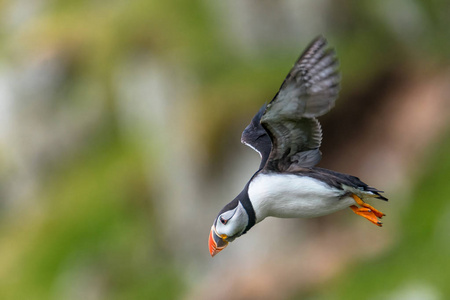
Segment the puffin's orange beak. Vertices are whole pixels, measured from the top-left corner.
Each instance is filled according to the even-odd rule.
[[[215,226],[213,225],[210,232],[208,244],[209,244],[209,250],[212,257],[213,257],[218,253],[224,249],[228,244],[228,241],[225,240],[226,236],[222,237],[218,235],[215,229]]]

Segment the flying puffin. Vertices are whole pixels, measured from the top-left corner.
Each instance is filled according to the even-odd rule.
[[[209,249],[211,256],[216,255],[235,239],[269,216],[283,218],[316,217],[330,214],[348,207],[355,213],[367,219],[379,227],[383,226],[379,220],[386,215],[364,202],[368,199],[375,198],[387,201],[380,190],[369,186],[356,177],[314,166],[321,160],[320,148],[322,137],[321,125],[316,118],[325,114],[332,108],[338,96],[340,80],[336,55],[333,49],[328,49],[326,39],[320,35],[307,47],[288,74],[272,101],[261,108],[243,132],[241,142],[258,152],[261,157],[260,167],[247,183],[241,193],[232,201],[223,207],[214,221],[209,236]]]

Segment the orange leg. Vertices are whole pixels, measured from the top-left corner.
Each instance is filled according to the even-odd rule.
[[[364,201],[354,194],[352,196],[354,200],[355,200],[357,204],[363,207],[370,209],[378,218],[381,218],[386,215],[385,214],[372,207],[372,206],[364,202]]]
[[[373,211],[367,208],[360,208],[354,205],[350,206],[350,207],[356,214],[361,216],[367,219],[371,222],[380,227],[382,226],[382,223],[378,221],[378,220],[376,216],[373,212]]]
[[[385,214],[377,210],[365,202],[357,196],[353,194],[352,196],[356,203],[362,207],[360,208],[354,205],[350,206],[350,207],[356,214],[361,216],[367,219],[376,225],[381,227],[382,223],[378,221],[377,217],[378,218],[382,218]]]

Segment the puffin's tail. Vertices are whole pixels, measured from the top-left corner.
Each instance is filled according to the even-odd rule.
[[[368,186],[365,190],[369,192],[370,192],[376,196],[373,197],[381,200],[388,201],[388,198],[385,197],[380,194],[380,193],[384,193],[384,191],[381,191],[375,188]]]

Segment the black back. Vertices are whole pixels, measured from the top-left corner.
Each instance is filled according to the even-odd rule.
[[[259,153],[261,157],[261,161],[259,169],[262,169],[265,165],[271,151],[272,145],[271,140],[269,136],[266,131],[261,124],[261,118],[267,106],[264,104],[253,118],[251,122],[245,129],[242,134],[241,141],[243,143],[250,147]]]

